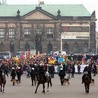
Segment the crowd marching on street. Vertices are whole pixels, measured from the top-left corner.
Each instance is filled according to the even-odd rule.
[[[62,81],[61,80],[66,77],[66,78],[71,79],[69,78],[74,78],[75,74],[78,73],[76,74],[81,74],[81,66],[84,65],[85,65],[85,71],[89,66],[90,73],[92,73],[94,77],[95,75],[96,77],[97,71],[97,62],[95,60],[91,59],[88,61],[89,60],[84,60],[84,62],[77,60],[70,60],[63,62],[57,62],[56,60],[56,62],[52,64],[53,63],[47,63],[49,62],[47,58],[48,57],[44,58],[46,57],[42,58],[38,59],[40,58],[33,59],[33,58],[25,60],[26,61],[22,60],[19,60],[21,61],[17,62],[14,60],[13,59],[9,60],[0,60],[0,77],[2,81],[2,74],[4,73],[7,77],[11,77],[11,82],[13,79],[17,79],[21,84],[21,80],[22,74],[26,74],[27,79],[28,78],[31,78],[31,84],[33,87],[34,83],[34,82],[36,78],[37,73],[38,74],[42,74],[45,78],[46,76],[46,72],[48,72],[50,77],[53,78],[54,78],[55,74],[58,74],[59,78],[60,76],[61,85],[63,85]],[[83,84],[83,76],[81,79],[81,80]],[[75,71],[77,68],[77,72]]]
[[[31,59],[24,62],[25,61],[18,62],[18,63],[13,60],[14,59],[10,60],[0,60],[0,78],[2,78],[2,72],[4,72],[4,73],[8,78],[9,76],[9,74],[12,78],[13,79],[17,78],[20,83],[21,83],[21,77],[23,73],[25,73],[27,78],[31,77],[32,82],[32,86],[34,85],[33,82],[35,79],[36,74],[43,73],[44,73],[43,76],[47,70],[49,72],[49,76],[52,78],[54,78],[54,74],[58,74],[58,76],[61,76],[65,77],[67,73],[68,75],[67,74],[68,77],[66,78],[74,78],[75,72],[76,74],[75,69],[76,67],[74,66],[77,66],[77,73],[80,74],[81,66],[79,66],[83,63],[80,61],[74,60],[70,60],[66,62],[62,62],[60,63],[56,62],[55,64],[48,64],[48,62],[46,58],[42,59]],[[96,62],[93,60],[88,61],[90,62],[86,61],[85,60],[84,65],[86,65],[90,67],[91,71],[93,74],[93,76],[96,76],[97,72],[97,62]]]

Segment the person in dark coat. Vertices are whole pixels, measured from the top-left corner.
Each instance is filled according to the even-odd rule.
[[[82,85],[84,83],[84,79],[86,74],[88,74],[90,78],[90,81],[92,77],[91,76],[91,70],[90,66],[86,66],[83,71],[82,81]]]
[[[77,66],[78,72],[78,74],[82,73],[80,71],[81,67],[79,63]]]
[[[18,82],[19,81],[20,84],[21,82],[21,78],[22,72],[21,67],[18,67],[17,72],[16,70],[17,78]]]
[[[97,68],[95,63],[93,63],[92,66],[93,76],[96,76],[97,72]]]
[[[60,78],[61,85],[63,85],[65,74],[64,70],[62,69],[64,68],[60,68],[59,76]]]
[[[46,70],[44,69],[44,65],[40,65],[39,68],[39,75],[45,79],[45,82],[47,78],[46,78],[45,74]]]
[[[71,77],[74,78],[75,70],[75,68],[74,63],[71,67],[71,73],[72,73]]]
[[[0,66],[0,78],[3,82],[2,70]]]
[[[55,69],[53,65],[50,65],[49,68],[49,73],[51,78],[54,78],[54,73]]]
[[[41,75],[45,75],[45,70],[43,65],[40,65],[39,68],[39,72]]]
[[[4,65],[4,70],[5,76],[6,74],[8,78],[8,74],[9,70],[7,65],[5,67]]]
[[[32,87],[34,85],[35,79],[35,68],[33,67],[32,66],[31,71],[30,75],[31,73],[31,77]]]
[[[11,76],[12,77],[11,82],[14,78],[15,80],[16,75],[16,71],[14,67],[12,67]]]

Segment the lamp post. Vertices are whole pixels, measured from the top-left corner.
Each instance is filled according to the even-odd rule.
[[[9,47],[10,47],[10,51],[13,57],[14,53],[14,44],[11,40]]]
[[[90,53],[90,22],[89,24],[89,36],[88,47]]]
[[[62,47],[63,43],[62,39],[66,39],[66,33],[64,32],[67,32],[67,27],[63,26],[61,22],[60,27],[60,48],[62,53],[63,49],[63,45]]]
[[[60,36],[60,50],[62,53],[62,47],[63,49],[62,45],[63,41],[62,43],[62,31],[63,31],[62,27],[62,23],[60,23],[60,34],[59,32]]]
[[[60,35],[60,44],[61,42],[60,47],[62,53],[62,32]]]

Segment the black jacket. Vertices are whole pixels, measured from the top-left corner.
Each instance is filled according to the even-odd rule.
[[[40,66],[39,69],[39,73],[43,75],[45,75],[45,70],[43,66]]]
[[[33,71],[31,68],[31,77],[35,77],[35,68]]]
[[[60,70],[59,75],[60,76],[65,76],[65,72],[62,70]]]
[[[18,76],[21,76],[22,74],[22,73],[21,69],[18,69],[16,73],[17,73]]]
[[[12,69],[11,76],[16,76],[16,72],[17,71],[13,70]]]
[[[2,71],[0,67],[0,77],[2,77]]]

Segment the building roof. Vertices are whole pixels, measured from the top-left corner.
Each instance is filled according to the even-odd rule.
[[[78,16],[82,17],[80,16],[84,17],[87,16],[91,16],[90,12],[81,4],[43,4],[45,5],[40,5],[41,8],[49,13],[50,13],[55,16],[57,16],[57,11],[60,10],[61,11],[60,15],[63,16],[75,16],[80,17]],[[20,11],[20,15],[22,16],[36,9],[37,5],[0,5],[0,17],[13,17],[17,15],[17,11],[19,10]]]

